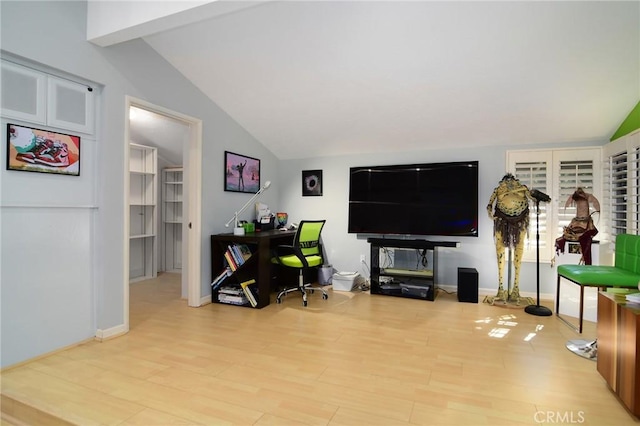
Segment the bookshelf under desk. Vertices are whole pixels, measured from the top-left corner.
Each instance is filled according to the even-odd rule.
[[[229,283],[233,283],[239,286],[240,282],[252,279],[256,280],[259,291],[257,309],[269,305],[270,301],[272,270],[271,256],[273,248],[279,245],[292,245],[296,230],[270,230],[246,234],[241,236],[228,233],[211,235],[211,275],[212,280],[222,272],[226,266],[224,255],[230,245],[237,244],[246,244],[252,251],[251,257],[226,279]],[[216,296],[217,291],[212,290],[212,303],[219,303]]]

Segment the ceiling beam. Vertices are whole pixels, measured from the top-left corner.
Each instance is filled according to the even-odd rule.
[[[101,47],[105,47],[134,39],[143,37],[182,26],[234,12],[261,4],[271,0],[246,1],[242,0],[157,1],[137,1],[89,0],[87,12],[87,40]]]

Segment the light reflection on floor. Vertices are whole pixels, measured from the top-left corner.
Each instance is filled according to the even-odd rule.
[[[476,330],[483,330],[485,325],[496,324],[487,333],[489,337],[496,338],[503,338],[509,334],[514,329],[518,326],[517,316],[513,314],[509,314],[505,315],[501,315],[497,318],[489,317],[482,318],[475,321],[476,325]],[[533,331],[526,335],[523,340],[528,342],[532,340],[545,326],[538,324]]]

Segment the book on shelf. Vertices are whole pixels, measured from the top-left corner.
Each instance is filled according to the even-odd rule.
[[[627,301],[635,303],[640,303],[640,293],[631,293],[626,295],[625,297]]]
[[[256,307],[258,303],[257,302],[257,296],[258,292],[257,289],[257,285],[255,279],[252,279],[247,281],[240,283],[241,288],[252,306],[252,307]]]
[[[244,263],[244,260],[240,254],[239,250],[235,244],[233,245],[229,245],[227,250],[231,256],[238,267]]]
[[[243,296],[244,292],[241,287],[235,286],[224,286],[219,289],[219,293],[221,294],[225,294],[237,296]]]
[[[243,294],[238,296],[224,293],[219,293],[218,296],[218,301],[222,303],[225,303],[237,305],[245,305],[249,303],[249,302],[245,295]]]
[[[228,250],[224,253],[224,257],[227,263],[231,270],[235,272],[236,271],[238,267],[229,250]]]
[[[248,245],[244,244],[238,244],[237,246],[239,249],[241,256],[243,259],[243,263],[251,257],[252,253]]]
[[[211,284],[212,290],[216,290],[224,282],[227,277],[231,275],[232,271],[231,271],[230,267],[225,267],[223,271],[217,276],[214,279]]]
[[[237,268],[238,267],[245,263],[248,258],[252,255],[252,253],[248,245],[244,244],[232,244],[227,246],[227,251],[235,263]]]
[[[227,303],[237,305],[245,305],[250,303],[241,287],[237,286],[223,286],[219,288],[218,297],[218,301],[222,303]]]

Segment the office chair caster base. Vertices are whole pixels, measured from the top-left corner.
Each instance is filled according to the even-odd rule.
[[[322,298],[325,300],[329,299],[328,298],[328,294],[324,293],[323,292]]]

